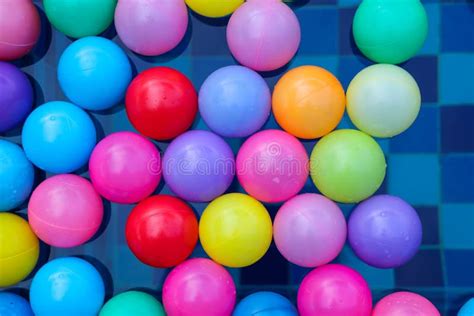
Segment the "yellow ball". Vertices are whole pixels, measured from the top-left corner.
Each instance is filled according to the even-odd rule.
[[[221,196],[210,203],[204,211],[201,217],[199,225],[199,231],[201,243],[207,254],[215,261],[223,265],[236,268],[248,266],[258,261],[267,251],[271,243],[272,237],[272,221],[265,207],[257,200],[247,195],[239,193],[232,193]]]
[[[27,221],[16,215],[9,213],[0,213],[0,287],[4,287],[13,285],[21,281],[28,276],[35,266],[39,256],[39,243],[38,239],[31,229]]]
[[[217,18],[226,16],[234,12],[245,0],[186,0],[187,5],[194,11],[199,14],[208,17],[213,18]]]

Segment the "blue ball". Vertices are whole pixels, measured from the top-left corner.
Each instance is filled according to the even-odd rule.
[[[83,108],[89,110],[105,110],[119,103],[123,98],[127,88],[132,78],[132,69],[127,56],[119,46],[110,40],[100,37],[86,37],[76,41],[69,45],[63,53],[59,61],[58,70],[58,79],[61,87],[66,96],[74,103]]]
[[[246,297],[238,304],[234,311],[233,316],[296,316],[298,315],[297,311],[293,304],[288,299],[281,295],[273,292],[257,292]]]
[[[21,205],[29,196],[31,192],[34,180],[34,169],[32,165],[21,148],[17,145],[8,141],[0,140],[0,211],[7,211],[15,208]]]
[[[199,94],[199,108],[201,116],[210,129],[221,136],[228,137],[246,137],[258,131],[265,123],[269,116],[271,109],[271,95],[269,87],[261,76],[251,69],[241,66],[229,66],[218,69],[214,72],[206,79],[201,88]]]
[[[458,313],[458,316],[473,316],[474,314],[474,298],[472,298],[464,304]]]
[[[27,300],[20,296],[12,293],[4,292],[0,292],[0,316],[34,316],[33,312]]]
[[[65,257],[50,261],[40,268],[34,277],[31,284],[30,291],[30,299],[32,308],[36,316],[60,316],[69,315],[96,316],[103,304],[104,300],[104,284],[100,274],[92,265],[83,259],[72,257]]]
[[[58,101],[44,104],[34,110],[28,117],[25,122],[22,133],[22,142],[26,155],[33,164],[46,171],[53,173],[67,173],[75,171],[87,163],[90,155],[96,143],[96,132],[95,127],[91,119],[85,111],[78,107],[70,103]]]

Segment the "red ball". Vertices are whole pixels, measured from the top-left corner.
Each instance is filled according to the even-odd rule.
[[[191,207],[183,201],[175,197],[167,195],[157,195],[148,198],[140,202],[132,211],[127,219],[126,228],[126,238],[128,245],[137,258],[144,263],[157,268],[166,268],[176,266],[190,256],[196,245],[198,238],[198,221]]]
[[[144,135],[157,140],[169,140],[181,134],[191,127],[197,112],[198,104],[197,93],[190,80],[180,72],[171,68],[165,67],[154,67],[143,72],[134,79],[127,90],[125,104],[128,117],[135,128]]]

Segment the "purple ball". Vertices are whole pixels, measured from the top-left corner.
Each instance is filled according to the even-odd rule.
[[[180,197],[188,201],[195,202],[208,202],[221,195],[226,191],[232,182],[235,171],[235,162],[234,155],[230,147],[222,138],[211,132],[200,130],[194,130],[185,133],[173,140],[168,147],[164,155],[162,168],[165,181],[171,190]]]
[[[379,268],[392,268],[401,266],[410,260],[417,252],[421,243],[422,237],[422,225],[416,210],[403,200],[397,197],[388,195],[379,195],[368,199],[358,205],[352,213],[349,220],[348,227],[348,234],[349,242],[355,253],[361,260],[370,265]]]

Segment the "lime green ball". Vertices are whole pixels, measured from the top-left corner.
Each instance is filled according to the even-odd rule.
[[[115,296],[106,303],[102,308],[98,316],[128,316],[132,315],[149,316],[166,316],[166,315],[160,302],[156,300],[153,296],[143,292],[133,291],[128,291]]]
[[[48,19],[55,28],[66,35],[75,38],[79,38],[89,36],[94,36],[99,34],[106,30],[112,23],[114,16],[115,8],[117,4],[117,0],[43,0],[44,8]]]
[[[353,23],[353,32],[355,41],[358,47],[367,58],[379,63],[385,63],[396,64],[404,62],[414,56],[422,47],[426,38],[428,29],[428,22],[426,12],[420,0],[363,0],[356,12]]]
[[[361,131],[346,129],[348,130],[337,130],[323,137],[315,146],[312,152],[310,162],[311,178],[320,192],[334,201],[345,203],[354,203],[365,199],[373,195],[383,182],[386,170],[386,163],[384,154],[377,142],[371,137]]]

